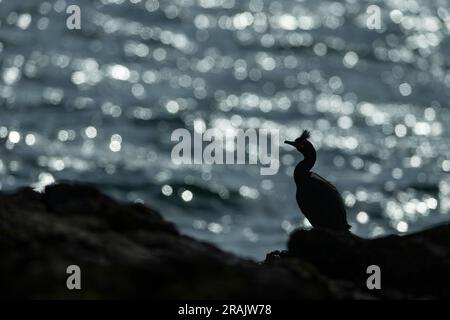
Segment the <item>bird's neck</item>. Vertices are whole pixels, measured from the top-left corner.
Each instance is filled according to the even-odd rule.
[[[313,147],[311,149],[304,153],[304,159],[300,162],[297,165],[294,172],[294,179],[298,182],[310,172],[316,161],[316,152]]]

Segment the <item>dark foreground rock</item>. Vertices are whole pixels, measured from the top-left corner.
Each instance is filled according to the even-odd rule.
[[[286,252],[269,254],[267,260],[282,261],[289,264],[293,259],[311,263],[325,276],[332,279],[365,285],[368,275],[366,271],[368,266],[375,265],[379,267],[381,272],[381,283],[382,290],[373,290],[373,294],[380,297],[412,298],[416,297],[429,298],[450,298],[450,224],[435,227],[425,231],[403,236],[393,235],[370,240],[360,238],[351,234],[337,234],[320,230],[297,230],[291,235]]]
[[[292,235],[287,252],[269,254],[265,263],[258,263],[240,258],[220,250],[212,245],[181,235],[172,224],[164,221],[157,212],[138,204],[121,204],[102,194],[93,187],[73,184],[61,184],[48,187],[44,193],[37,193],[25,188],[12,194],[0,194],[0,298],[161,298],[165,299],[228,298],[352,299],[365,298],[449,297],[449,260],[450,226],[444,226],[409,236],[367,240],[320,231],[298,231]],[[366,287],[366,269],[368,264],[379,264],[382,270],[382,291],[369,291]],[[82,271],[82,290],[67,290],[66,285],[66,268],[70,265],[79,265]]]

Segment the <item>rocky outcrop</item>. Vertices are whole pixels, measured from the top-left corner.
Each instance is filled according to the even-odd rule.
[[[268,260],[300,260],[312,264],[318,271],[329,279],[350,282],[356,285],[366,286],[366,281],[369,276],[367,270],[368,266],[375,265],[380,268],[382,290],[372,290],[372,294],[379,297],[406,298],[450,298],[450,225],[446,224],[425,231],[403,236],[393,235],[375,239],[362,239],[351,234],[338,234],[322,230],[297,230],[291,235],[286,252],[269,254]]]
[[[26,188],[12,194],[0,196],[0,294],[2,298],[229,298],[329,298],[346,295],[339,292],[315,270],[295,272],[279,266],[266,266],[228,254],[209,244],[181,235],[171,223],[164,221],[158,212],[138,204],[121,204],[102,194],[93,187],[80,185],[61,184],[48,187],[42,195]],[[66,268],[70,265],[78,265],[82,271],[82,291],[66,289]]]
[[[263,264],[247,260],[225,252],[212,245],[180,234],[172,224],[164,220],[158,212],[139,204],[122,204],[102,194],[95,187],[76,184],[59,184],[48,187],[42,194],[26,188],[11,194],[0,194],[0,298],[135,298],[190,299],[202,298],[333,299],[429,297],[448,297],[448,270],[449,226],[444,226],[406,237],[390,237],[374,240],[367,240],[320,231],[297,231],[291,237],[288,251],[271,253]],[[370,291],[365,287],[366,264],[379,264],[382,270],[383,289],[378,292]],[[81,268],[82,290],[68,290],[66,286],[68,265],[77,265]]]

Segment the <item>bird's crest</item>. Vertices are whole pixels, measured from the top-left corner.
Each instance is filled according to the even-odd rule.
[[[301,135],[298,139],[301,140],[305,140],[310,138],[310,131],[306,130],[304,130]]]

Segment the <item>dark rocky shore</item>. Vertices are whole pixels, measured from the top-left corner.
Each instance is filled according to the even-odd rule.
[[[450,298],[450,225],[444,225],[406,236],[390,236],[373,240],[365,240],[352,235],[340,235],[318,230],[298,230],[291,235],[287,251],[269,253],[265,262],[259,263],[243,259],[222,251],[214,246],[180,234],[172,224],[163,220],[160,214],[151,209],[138,204],[121,204],[104,195],[92,186],[72,184],[60,184],[47,187],[45,193],[37,193],[29,189],[23,189],[11,194],[0,194],[0,298],[176,298],[185,299],[208,298],[346,299]],[[82,271],[82,290],[67,290],[66,285],[66,267],[78,264]],[[373,263],[381,267],[382,290],[368,290],[366,286],[366,268]]]

